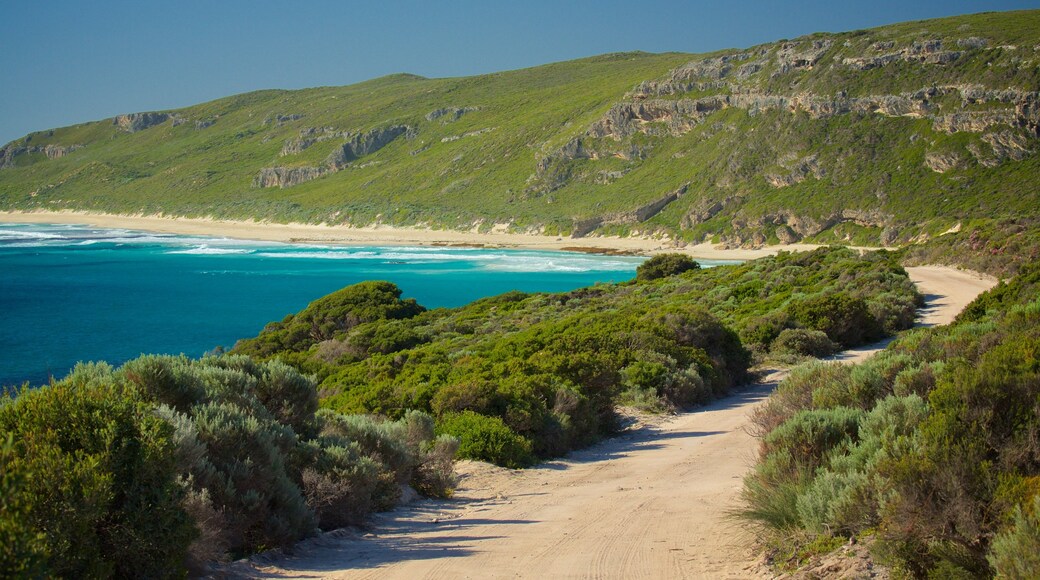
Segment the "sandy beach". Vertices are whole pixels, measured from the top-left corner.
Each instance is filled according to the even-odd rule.
[[[795,244],[754,249],[726,249],[707,243],[693,245],[678,243],[672,240],[634,237],[585,237],[581,238],[509,233],[497,227],[490,232],[427,229],[385,226],[371,227],[353,227],[292,223],[288,224],[160,216],[120,215],[77,211],[41,212],[0,211],[0,222],[20,223],[80,224],[96,227],[129,229],[171,234],[222,237],[240,239],[298,243],[353,245],[416,245],[427,246],[450,245],[547,250],[565,250],[591,252],[616,252],[645,255],[668,252],[682,252],[697,258],[713,260],[745,260],[774,255],[779,251],[806,251],[820,246],[808,244]]]

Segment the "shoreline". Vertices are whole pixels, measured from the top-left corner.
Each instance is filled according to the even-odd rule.
[[[587,237],[579,238],[498,232],[482,232],[386,226],[364,227],[336,226],[294,223],[287,224],[205,218],[170,217],[156,215],[125,215],[66,210],[62,211],[0,211],[0,223],[79,224],[95,227],[128,229],[170,234],[189,235],[299,244],[455,246],[462,247],[569,251],[602,254],[652,255],[670,252],[680,252],[695,258],[714,260],[747,260],[774,255],[781,251],[808,251],[822,246],[811,244],[796,244],[771,246],[755,249],[722,249],[710,243],[680,245],[669,239],[605,237]]]

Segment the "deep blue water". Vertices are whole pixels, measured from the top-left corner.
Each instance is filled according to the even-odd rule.
[[[0,385],[43,382],[64,376],[78,360],[105,360],[116,365],[144,353],[201,355],[217,346],[231,347],[239,338],[255,336],[267,323],[303,309],[309,302],[345,286],[367,279],[390,280],[427,308],[459,306],[479,298],[509,291],[564,291],[601,282],[630,280],[642,258],[597,256],[562,252],[426,247],[335,247],[178,236],[64,225],[0,224]]]

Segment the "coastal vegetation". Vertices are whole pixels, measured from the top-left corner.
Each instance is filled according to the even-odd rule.
[[[761,443],[758,463],[744,481],[745,517],[761,526],[781,568],[851,540],[868,542],[876,558],[910,577],[1036,577],[1040,544],[1040,209],[1035,177],[1040,166],[1040,10],[948,18],[838,34],[822,34],[705,55],[621,53],[477,77],[449,79],[396,75],[351,86],[249,93],[178,110],[134,114],[31,134],[0,149],[0,209],[78,210],[357,225],[381,224],[571,235],[647,235],[675,241],[750,246],[797,242],[905,246],[894,251],[825,247],[710,269],[678,253],[645,261],[632,281],[556,293],[505,293],[451,309],[426,309],[389,282],[365,281],[318,299],[223,353],[198,359],[146,354],[117,368],[102,362],[80,364],[65,378],[0,396],[0,577],[161,577],[204,572],[206,563],[289,545],[318,531],[361,522],[413,490],[428,496],[449,497],[456,482],[452,460],[461,456],[519,469],[617,433],[619,405],[666,413],[719,398],[750,378],[755,364],[797,365],[751,420]],[[902,266],[911,263],[953,263],[1006,277],[947,326],[909,330],[923,301]],[[884,351],[857,366],[811,360],[898,334]]]
[[[797,565],[799,550],[811,545],[830,546],[854,538],[872,540],[875,557],[915,577],[1034,577],[1038,572],[1037,500],[1040,477],[1040,414],[1037,409],[1040,393],[1040,265],[1023,266],[1020,274],[977,298],[950,326],[915,330],[898,338],[886,350],[857,366],[811,363],[796,368],[752,419],[762,440],[759,463],[745,481],[746,516],[766,527],[781,565]]]
[[[682,408],[720,396],[744,380],[753,355],[795,360],[845,346],[855,346],[909,327],[921,297],[889,252],[858,253],[844,248],[826,248],[806,253],[787,253],[742,264],[700,270],[690,258],[664,254],[647,261],[634,282],[596,286],[561,294],[526,294],[515,292],[480,300],[461,308],[426,311],[400,298],[400,290],[387,282],[370,282],[348,287],[266,327],[257,337],[240,341],[232,351],[265,360],[277,358],[317,378],[323,406],[344,413],[377,413],[397,418],[411,408],[427,412],[437,419],[440,431],[460,437],[463,456],[517,467],[585,445],[616,429],[615,406],[620,403],[660,410]]]
[[[276,547],[286,547],[318,530],[360,523],[369,512],[394,506],[406,484],[430,496],[449,496],[454,485],[452,463],[459,442],[448,435],[435,435],[432,418],[420,412],[406,412],[396,421],[370,416],[345,416],[319,408],[315,383],[281,362],[257,363],[243,356],[210,357],[199,360],[166,356],[143,356],[115,369],[104,363],[79,364],[66,378],[41,388],[27,389],[0,403],[0,431],[7,437],[0,448],[3,497],[0,507],[0,534],[4,540],[0,568],[6,577],[165,577],[182,575],[186,566],[200,573],[208,562]]]
[[[827,248],[808,253],[782,255],[744,264],[701,269],[667,256],[659,264],[684,264],[669,275],[558,294],[507,293],[455,309],[425,310],[387,282],[363,282],[324,297],[238,345],[233,353],[199,358],[146,355],[115,368],[103,363],[79,364],[66,378],[38,388],[25,388],[0,400],[1,464],[0,532],[4,540],[0,568],[14,576],[166,576],[187,568],[200,573],[208,562],[290,544],[319,530],[362,522],[369,512],[394,506],[406,485],[428,496],[450,496],[454,482],[452,462],[457,454],[517,468],[588,444],[617,430],[615,407],[626,403],[657,411],[687,407],[722,395],[745,379],[752,357],[807,355],[800,345],[831,341],[852,344],[907,327],[919,297],[890,253]],[[872,330],[851,335],[818,313],[821,306]]]

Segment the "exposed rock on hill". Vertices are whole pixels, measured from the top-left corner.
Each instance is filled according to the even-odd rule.
[[[311,167],[273,167],[262,169],[253,180],[253,187],[265,188],[270,187],[278,187],[282,188],[294,186],[323,176],[330,172],[327,168]]]
[[[464,115],[471,112],[479,111],[480,107],[445,107],[430,112],[425,115],[426,121],[433,121],[441,118],[445,122],[451,122],[456,121]]]
[[[629,225],[644,222],[661,212],[667,205],[677,200],[686,193],[689,184],[685,184],[678,189],[667,194],[658,199],[643,205],[631,211],[611,214],[600,217],[590,218],[582,220],[576,220],[571,235],[576,238],[583,237],[595,230],[605,225]]]
[[[144,112],[142,113],[135,113],[116,116],[113,120],[113,124],[120,128],[121,130],[132,133],[144,130],[163,123],[172,117],[170,113],[150,112]]]
[[[416,133],[415,129],[406,125],[393,125],[388,127],[377,128],[362,134],[356,134],[329,156],[328,163],[331,167],[341,168],[352,161],[375,152],[381,149],[402,135],[412,139]]]
[[[950,153],[928,152],[925,157],[925,165],[930,169],[938,173],[943,173],[959,167],[961,163],[961,159],[959,155],[955,153]]]
[[[885,66],[897,62],[913,62],[938,65],[949,64],[961,57],[962,53],[958,51],[943,50],[943,41],[937,39],[921,42],[914,42],[910,46],[898,51],[875,56],[867,56],[843,59],[842,63],[855,69],[863,71]],[[891,48],[891,46],[881,45],[885,48]]]
[[[301,129],[301,139],[286,142],[281,151],[282,156],[299,153],[317,142],[344,136],[348,137],[348,141],[335,148],[327,158],[324,167],[273,167],[263,168],[253,179],[252,186],[259,188],[277,187],[282,188],[290,187],[338,172],[355,160],[378,151],[399,137],[414,138],[416,129],[406,125],[393,125],[387,127],[377,128],[361,134],[343,133],[338,132],[331,127]]]
[[[0,149],[0,169],[3,169],[16,166],[16,158],[20,156],[35,153],[43,153],[47,159],[56,159],[64,157],[73,152],[83,148],[83,145],[75,144],[66,146],[62,145],[50,144],[39,146],[32,146],[18,145],[12,143]]]

